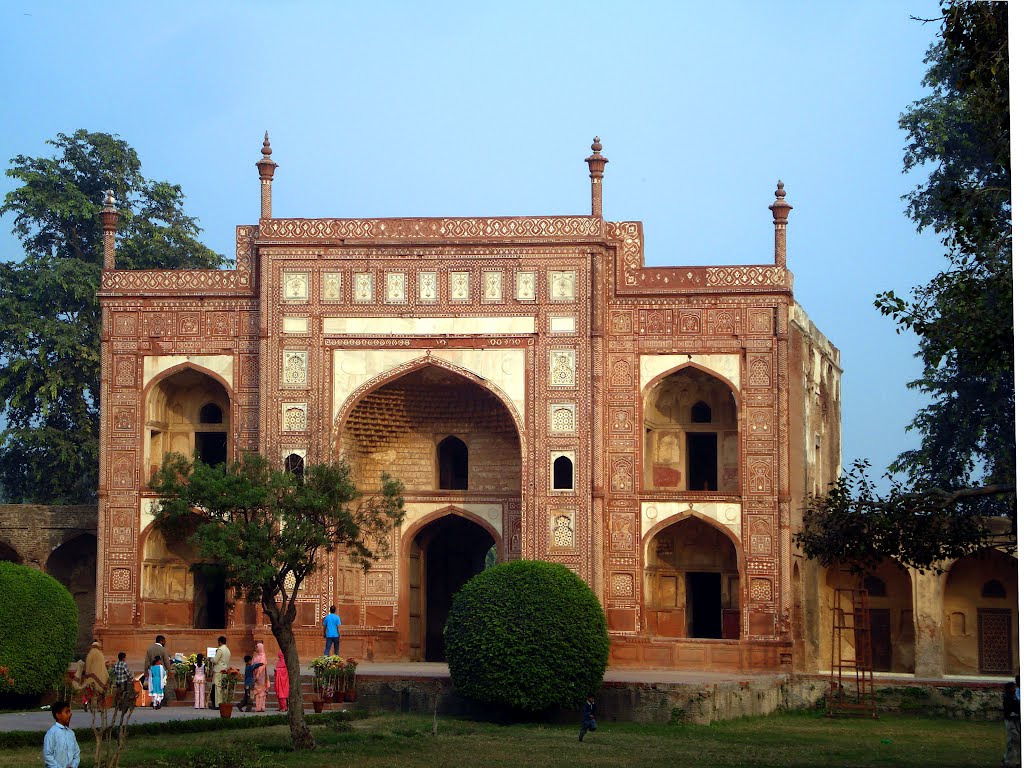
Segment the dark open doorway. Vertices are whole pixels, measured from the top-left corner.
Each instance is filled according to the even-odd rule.
[[[410,555],[410,571],[419,570],[410,574],[410,655],[413,660],[445,661],[443,630],[455,593],[471,578],[484,570],[488,553],[495,544],[493,538],[483,527],[457,515],[448,515],[426,526],[416,537]]]
[[[709,638],[718,639],[722,638],[722,577],[720,573],[698,572],[686,573],[688,637],[695,638]]]
[[[440,442],[437,447],[438,479],[438,488],[444,490],[468,490],[468,449],[465,443],[457,437],[449,436]]]
[[[196,452],[200,460],[208,465],[213,466],[226,463],[227,457],[227,434],[223,432],[197,432],[195,436],[196,442]]]
[[[717,433],[687,433],[688,483],[688,490],[695,491],[717,491],[717,469],[718,465],[717,448]]]
[[[193,589],[194,595],[193,624],[196,629],[221,629],[226,627],[226,589],[223,569],[217,565],[206,563],[200,563],[193,566]]]

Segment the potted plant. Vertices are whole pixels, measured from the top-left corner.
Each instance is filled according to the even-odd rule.
[[[358,664],[357,659],[350,657],[345,660],[342,670],[342,678],[343,700],[347,702],[351,702],[355,701],[357,697],[355,685],[355,675]]]
[[[232,667],[225,670],[221,673],[219,696],[219,709],[221,717],[226,718],[230,718],[234,706],[233,701],[236,687],[243,679],[242,673],[237,669]]]
[[[186,689],[188,693],[194,692],[194,683],[193,678],[196,666],[203,661],[203,657],[196,652],[185,657],[184,661],[188,665]]]
[[[331,661],[331,657],[316,657],[309,663],[313,673],[313,706],[316,713],[322,712],[324,703],[333,699],[335,694],[336,676],[334,672],[334,665]]]
[[[191,675],[192,668],[187,659],[175,659],[173,665],[173,670],[175,681],[175,696],[176,700],[181,701],[185,699],[186,694]]]

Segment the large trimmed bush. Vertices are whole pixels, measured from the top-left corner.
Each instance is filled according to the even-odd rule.
[[[459,694],[484,702],[509,705],[525,711],[539,711],[555,705],[575,707],[600,687],[607,663],[610,644],[603,610],[591,589],[577,576],[562,565],[538,561],[514,561],[488,569],[467,582],[456,595],[443,633],[452,682]]]
[[[0,674],[0,694],[30,695],[43,693],[53,688],[63,677],[73,656],[78,632],[78,610],[73,598],[66,588],[53,578],[34,569],[5,561],[0,563],[0,667],[7,668],[7,675]]]

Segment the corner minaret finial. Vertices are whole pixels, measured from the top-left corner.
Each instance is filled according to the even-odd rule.
[[[776,266],[785,267],[787,255],[786,235],[789,211],[794,207],[785,200],[786,193],[783,182],[779,179],[775,193],[776,201],[768,207],[772,211],[775,229],[774,260]]]
[[[602,209],[603,205],[602,196],[602,191],[604,168],[609,161],[600,153],[603,148],[599,137],[595,136],[594,141],[591,147],[593,153],[586,160],[590,168],[590,175],[592,183],[592,217],[603,217]]]
[[[272,151],[269,138],[269,131],[266,131],[263,146],[261,150],[262,158],[256,164],[261,182],[261,219],[272,218],[272,185],[274,173],[278,164],[271,159]]]
[[[113,190],[107,190],[104,194],[104,206],[99,213],[103,234],[103,269],[110,270],[115,269],[115,235],[120,213],[116,207],[116,202]]]

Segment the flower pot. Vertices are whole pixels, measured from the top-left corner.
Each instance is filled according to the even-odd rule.
[[[234,707],[234,705],[230,703],[221,703],[219,707],[220,716],[223,718],[230,718]]]
[[[175,700],[181,701],[185,699],[186,693],[186,688],[174,688],[175,696]]]
[[[355,688],[351,688],[344,691],[343,701],[348,702],[354,702],[357,698],[357,694]]]
[[[324,704],[323,700],[315,699],[312,701],[314,712],[318,714],[322,713]]]
[[[341,703],[344,699],[344,691],[340,690],[335,691],[333,697],[333,701],[336,703]]]

